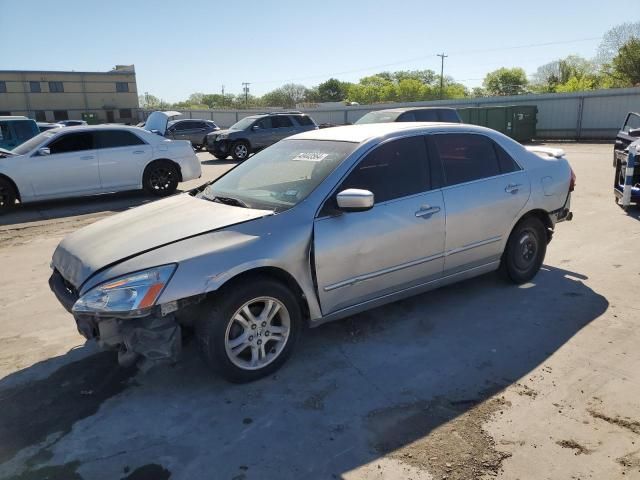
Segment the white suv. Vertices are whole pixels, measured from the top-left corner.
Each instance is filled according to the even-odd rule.
[[[12,207],[17,199],[22,203],[51,199],[82,196],[129,190],[142,189],[159,196],[174,194],[179,182],[195,179],[201,177],[201,165],[188,141],[172,141],[140,128],[114,125],[103,125],[49,130],[38,135],[10,151],[0,149],[0,209]]]

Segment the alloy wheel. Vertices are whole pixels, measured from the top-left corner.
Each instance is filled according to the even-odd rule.
[[[225,334],[225,350],[228,358],[236,366],[245,370],[257,370],[265,367],[277,359],[284,349],[288,341],[291,328],[291,322],[289,312],[282,302],[272,297],[259,297],[248,301],[237,310],[231,318],[227,326]]]

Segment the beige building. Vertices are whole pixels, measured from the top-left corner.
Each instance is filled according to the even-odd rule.
[[[122,123],[137,123],[138,96],[134,65],[117,65],[113,70],[106,72],[19,71],[9,70],[0,70],[0,115],[24,115],[40,121],[55,121],[71,119],[85,120],[91,123],[117,122]]]

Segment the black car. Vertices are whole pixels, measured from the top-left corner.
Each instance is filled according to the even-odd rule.
[[[620,131],[618,132],[614,146],[613,159],[613,165],[615,169],[614,180],[614,196],[616,203],[622,198],[625,180],[629,146],[634,142],[640,139],[640,113],[630,112],[627,115]],[[636,186],[640,184],[640,166],[636,164],[632,181],[631,203],[640,204],[640,187]]]
[[[200,150],[206,147],[206,138],[209,133],[221,130],[213,121],[197,119],[181,119],[168,121],[165,137],[178,140],[187,140],[191,141],[193,147]]]
[[[462,123],[461,119],[456,109],[447,107],[409,107],[405,108],[397,108],[373,111],[366,114],[354,123],[358,124],[398,122],[435,122]]]

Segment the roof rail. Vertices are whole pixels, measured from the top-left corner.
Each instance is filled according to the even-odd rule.
[[[269,115],[270,114],[274,115],[279,114],[303,114],[303,112],[295,110],[290,110],[292,111],[279,111],[263,112],[259,114],[265,114]]]

